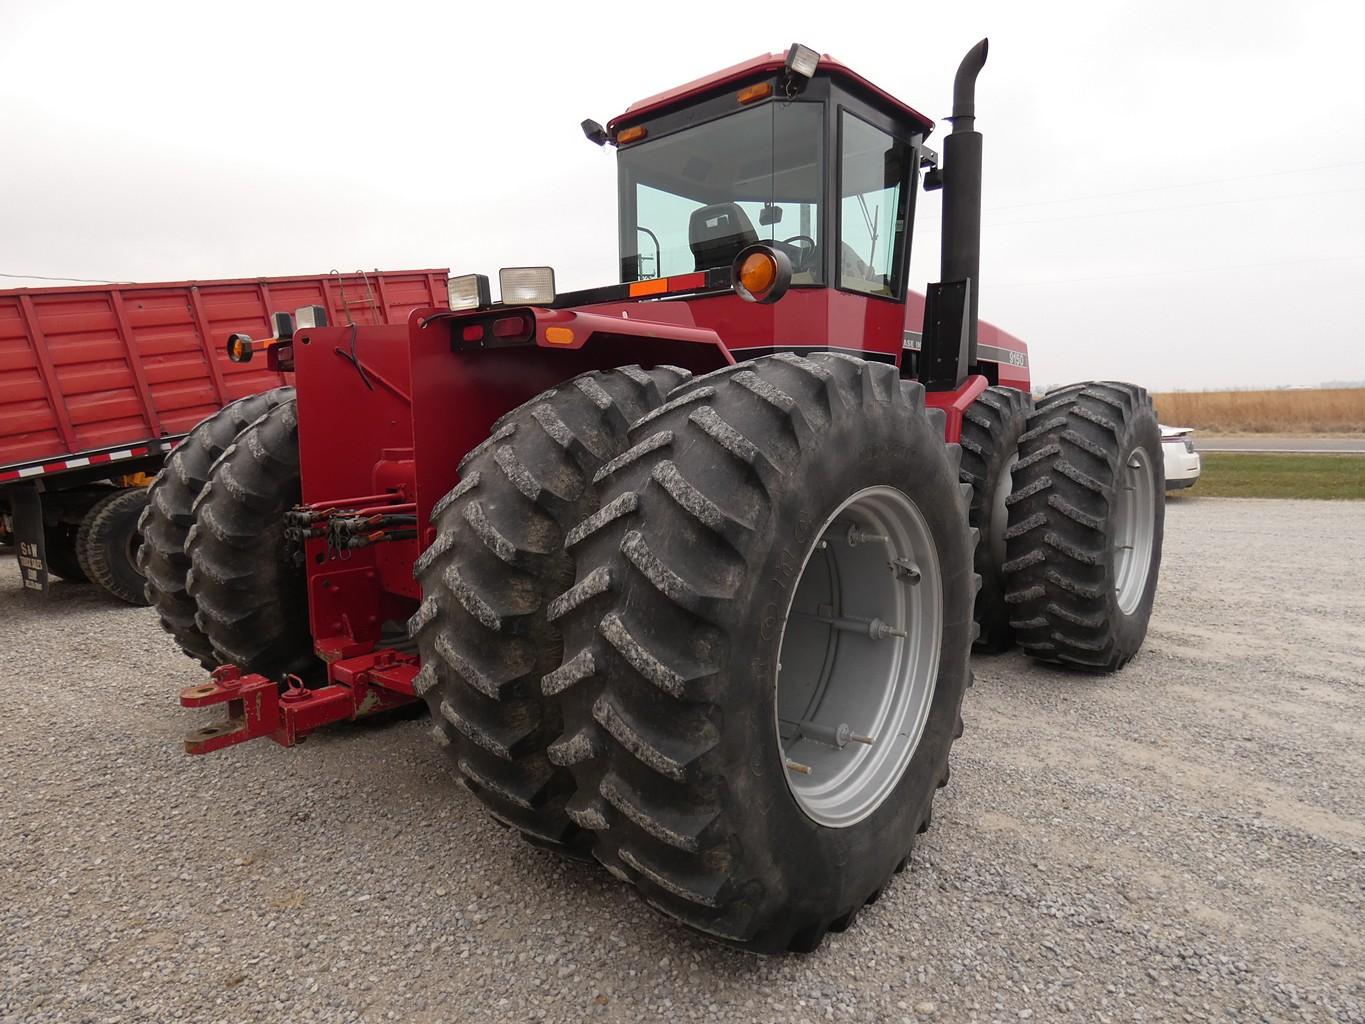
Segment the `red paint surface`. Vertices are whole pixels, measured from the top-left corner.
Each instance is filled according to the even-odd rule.
[[[60,464],[73,455],[178,437],[228,401],[277,386],[286,380],[261,357],[243,365],[229,362],[224,351],[228,334],[242,331],[260,339],[270,334],[269,313],[323,304],[335,324],[350,318],[361,324],[404,323],[412,308],[445,305],[445,270],[370,273],[361,275],[265,278],[66,288],[0,290],[0,466],[5,470],[37,463]]]
[[[607,126],[613,133],[622,126],[636,122],[660,110],[723,88],[735,87],[749,79],[775,73],[785,67],[786,52],[761,55],[685,84],[631,104],[625,112],[612,119]],[[816,74],[828,74],[872,95],[878,100],[916,121],[927,135],[933,128],[934,122],[830,56],[822,54]]]

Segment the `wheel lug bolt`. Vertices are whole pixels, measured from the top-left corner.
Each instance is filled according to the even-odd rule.
[[[921,579],[921,573],[917,566],[907,558],[897,558],[890,563],[891,570],[896,577],[907,584],[914,585],[919,583]]]
[[[883,535],[869,533],[862,530],[855,525],[851,525],[846,536],[847,542],[850,547],[855,547],[861,544],[870,543],[889,543],[889,538]]]

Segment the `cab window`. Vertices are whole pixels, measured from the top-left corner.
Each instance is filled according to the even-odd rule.
[[[784,250],[793,264],[793,285],[822,283],[821,250],[822,133],[823,105],[814,103],[769,103],[619,150],[622,195],[622,278],[628,282],[729,266],[742,247],[762,240]]]
[[[898,299],[903,293],[902,269],[906,232],[908,197],[907,181],[913,151],[910,145],[843,110],[840,125],[840,236],[838,270],[839,288]]]

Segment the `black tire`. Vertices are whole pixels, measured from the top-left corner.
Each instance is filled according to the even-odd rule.
[[[1009,649],[1014,643],[1010,606],[1005,601],[1006,586],[1002,567],[1006,559],[1005,542],[1008,514],[1005,498],[1010,490],[1010,472],[1018,450],[1018,438],[1026,431],[1033,400],[1026,392],[994,385],[981,394],[965,411],[961,438],[962,456],[960,477],[973,487],[969,521],[981,533],[975,556],[975,568],[982,581],[973,613],[980,630],[975,649],[996,654]]]
[[[186,537],[194,522],[193,505],[209,478],[214,463],[239,434],[256,419],[294,396],[293,387],[283,387],[234,401],[195,426],[171,454],[149,489],[149,503],[139,527],[143,540],[138,556],[138,567],[144,577],[146,600],[155,607],[162,625],[185,654],[211,669],[219,663],[210,641],[195,622],[196,606],[193,598],[185,591],[185,581],[192,564],[185,548]]]
[[[83,518],[77,533],[76,548],[82,567],[90,579],[118,599],[132,605],[148,605],[144,578],[138,567],[137,557],[141,542],[139,531],[140,518],[148,506],[148,490],[144,486],[118,489],[93,505]]]
[[[89,578],[81,564],[78,554],[77,540],[78,524],[64,521],[44,526],[44,542],[45,564],[49,575],[71,583],[82,583],[89,582]]]
[[[516,828],[530,841],[573,853],[581,832],[562,809],[573,788],[571,774],[548,761],[545,749],[562,731],[557,707],[541,697],[539,680],[560,663],[562,646],[558,627],[546,619],[547,606],[573,581],[573,561],[563,547],[564,532],[596,508],[595,472],[624,449],[630,424],[663,401],[668,391],[691,374],[668,366],[645,371],[634,366],[583,375],[540,395],[499,419],[489,439],[461,460],[461,482],[432,510],[438,536],[414,567],[425,598],[410,623],[410,634],[418,640],[423,665],[414,685],[430,706],[437,737],[459,769],[463,781],[499,821]]]
[[[1117,671],[1138,652],[1145,637],[1158,580],[1164,523],[1164,475],[1160,433],[1152,403],[1144,389],[1126,383],[1096,382],[1071,385],[1046,395],[1030,418],[1028,432],[1022,437],[1009,504],[1008,560],[1004,566],[1013,625],[1020,646],[1035,658],[1093,672]],[[1125,613],[1116,594],[1117,521],[1124,469],[1142,449],[1154,490],[1151,557],[1137,607]]]
[[[961,729],[960,704],[969,680],[974,534],[967,525],[967,487],[958,481],[958,446],[943,443],[942,422],[925,414],[921,384],[899,380],[894,366],[825,353],[805,358],[783,353],[716,372],[675,390],[667,404],[632,428],[633,447],[610,466],[600,509],[568,534],[578,578],[551,612],[564,623],[565,662],[542,683],[563,704],[565,735],[549,749],[551,760],[571,767],[578,789],[566,810],[594,835],[593,853],[613,874],[630,882],[651,905],[706,936],[761,953],[815,949],[829,930],[843,930],[907,862],[915,836],[928,826],[934,791],[948,780],[948,750]],[[866,818],[845,828],[826,827],[805,814],[788,788],[776,726],[775,685],[779,638],[772,622],[788,605],[815,528],[855,491],[892,482],[912,498],[931,528],[942,566],[944,615],[937,682],[922,739],[897,784]]]
[[[185,587],[197,606],[196,623],[212,644],[217,661],[278,680],[286,674],[309,676],[319,670],[309,626],[305,568],[299,547],[285,538],[284,513],[302,501],[296,402],[286,400],[243,430],[217,461],[194,506],[195,520],[184,547],[192,562]]]
[[[82,575],[87,581],[94,582],[94,575],[88,560],[88,550],[85,536],[86,526],[94,507],[93,505],[77,525],[75,537],[73,542],[76,561]]]

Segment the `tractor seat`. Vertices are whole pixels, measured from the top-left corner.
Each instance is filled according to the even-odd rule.
[[[689,245],[695,260],[695,270],[699,271],[729,266],[744,247],[758,242],[758,236],[746,213],[736,203],[718,203],[702,207],[692,212],[689,224]]]

